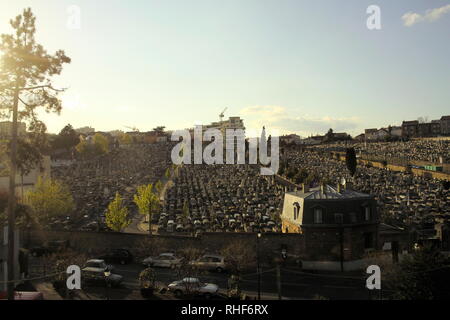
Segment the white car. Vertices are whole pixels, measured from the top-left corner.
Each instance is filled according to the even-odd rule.
[[[184,279],[170,283],[168,286],[169,291],[174,293],[176,297],[180,297],[185,294],[200,295],[206,298],[210,298],[218,293],[219,287],[215,284],[209,283],[205,283],[201,282],[198,278],[184,278]]]
[[[176,257],[173,253],[163,253],[156,257],[149,257],[143,260],[143,265],[147,266],[148,267],[160,267],[173,268],[179,266],[184,258],[180,258]]]
[[[103,272],[108,271],[112,272],[114,269],[115,268],[111,265],[107,265],[104,260],[100,259],[90,259],[92,260],[88,260],[82,270],[84,271],[93,272]]]
[[[220,273],[226,270],[226,266],[225,259],[223,256],[217,255],[207,254],[205,255],[204,255],[200,258],[189,263],[190,265],[200,269],[212,271],[216,271],[216,272]]]

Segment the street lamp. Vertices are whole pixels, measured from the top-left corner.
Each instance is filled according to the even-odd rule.
[[[260,265],[259,248],[259,239],[260,239],[262,234],[260,233],[262,232],[258,231],[257,236],[257,243],[256,241],[257,247],[257,266],[258,284],[258,300],[261,300],[261,276]]]
[[[109,300],[109,278],[111,274],[111,273],[108,269],[104,271],[104,275],[106,279],[106,300]]]

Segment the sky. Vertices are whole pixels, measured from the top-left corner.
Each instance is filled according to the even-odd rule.
[[[63,96],[63,111],[59,116],[40,113],[50,132],[57,133],[68,123],[75,127],[91,126],[100,131],[137,127],[144,132],[162,124],[169,129],[180,129],[219,120],[219,115],[226,106],[225,117],[242,116],[248,130],[256,130],[262,126],[280,133],[297,133],[303,136],[325,133],[331,127],[336,132],[344,131],[355,135],[367,128],[400,125],[402,120],[413,120],[423,116],[432,121],[450,113],[450,1],[436,0],[221,0],[132,0],[79,0],[0,0],[0,33],[10,33],[9,20],[29,6],[37,17],[37,39],[50,53],[62,48],[72,61],[54,81],[57,86],[68,88]],[[377,5],[380,9],[381,30],[369,30],[367,7]]]

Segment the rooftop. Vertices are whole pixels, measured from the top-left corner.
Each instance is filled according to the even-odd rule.
[[[312,200],[321,200],[342,199],[346,199],[367,198],[371,198],[371,195],[358,192],[348,189],[344,189],[339,192],[338,193],[337,189],[326,184],[323,188],[323,192],[321,187],[318,187],[310,189],[309,192],[298,191],[294,192],[289,192],[289,194],[297,196],[301,198]]]

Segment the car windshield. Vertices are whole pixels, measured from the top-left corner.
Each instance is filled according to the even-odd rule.
[[[106,266],[104,262],[88,262],[86,266],[86,267],[97,268],[105,268]]]

